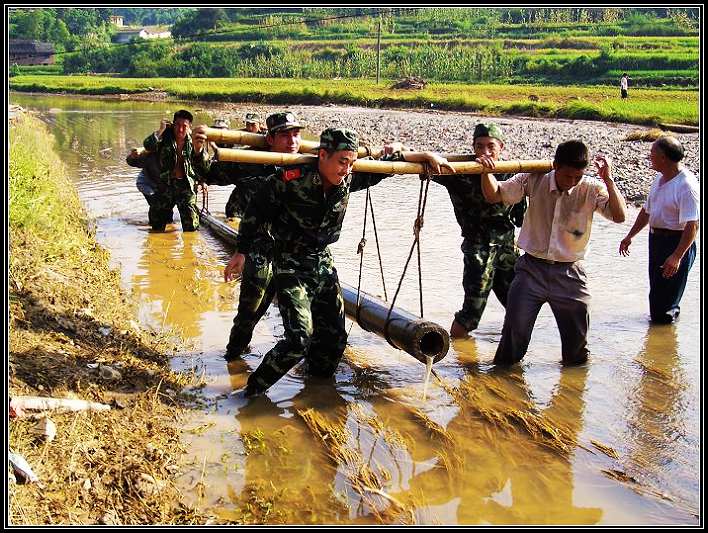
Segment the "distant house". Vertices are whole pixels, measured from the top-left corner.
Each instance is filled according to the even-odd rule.
[[[132,28],[118,31],[114,34],[113,41],[116,43],[125,43],[129,42],[133,39],[142,39],[146,40],[153,39],[162,39],[171,37],[171,32],[166,29],[158,27],[143,27],[141,28]]]
[[[9,44],[9,58],[10,64],[27,65],[51,65],[55,63],[55,50],[53,44],[33,40],[17,39],[10,39]]]
[[[111,15],[109,19],[110,23],[118,27],[123,27],[124,25],[124,20],[122,16],[115,15]]]

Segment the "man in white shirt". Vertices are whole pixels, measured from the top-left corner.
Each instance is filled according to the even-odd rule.
[[[656,140],[652,145],[649,158],[653,169],[659,173],[652,185],[647,199],[628,234],[620,243],[619,253],[627,257],[633,237],[646,226],[650,226],[649,244],[650,318],[654,323],[672,323],[680,313],[679,304],[686,286],[688,274],[695,259],[696,251],[695,239],[699,223],[699,185],[695,175],[680,163],[684,156],[683,147],[676,138],[666,135]]]
[[[597,156],[594,161],[602,181],[583,175],[588,163],[588,148],[577,139],[562,143],[557,147],[553,164],[554,170],[546,174],[520,174],[500,183],[492,174],[482,174],[482,191],[487,202],[503,202],[508,205],[516,203],[524,196],[528,197],[529,205],[523,221],[517,245],[526,252],[516,263],[514,280],[509,290],[502,336],[494,360],[495,364],[510,365],[520,361],[526,354],[535,322],[542,305],[548,302],[556,319],[562,342],[562,362],[567,365],[582,364],[587,360],[587,332],[589,325],[588,305],[590,298],[585,270],[582,263],[590,236],[594,211],[598,211],[607,219],[620,223],[626,218],[626,205],[611,176],[611,163],[603,156]],[[487,168],[495,168],[490,160]]]
[[[628,73],[623,73],[620,82],[621,94],[621,98],[625,100],[628,96],[628,82],[629,78],[627,74]]]

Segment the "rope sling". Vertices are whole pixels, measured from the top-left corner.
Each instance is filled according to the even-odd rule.
[[[209,207],[208,186],[203,182],[197,182],[197,192],[201,188],[202,198],[202,203],[201,214],[210,214]]]
[[[424,316],[421,256],[420,233],[424,223],[424,216],[430,180],[429,174],[421,174],[417,213],[413,226],[414,238],[395,293],[389,307],[384,326],[384,337],[391,346],[398,348],[390,339],[389,332],[390,318],[393,310],[414,251],[417,249],[419,298],[420,302],[420,318]],[[358,245],[357,254],[360,254],[359,281],[358,279],[357,294],[356,318],[361,327],[366,330],[360,323],[361,297],[361,286],[364,250],[366,243],[366,229],[369,204],[371,207],[371,211],[377,248],[379,264],[384,292],[384,300],[388,301],[386,290],[379,241],[375,221],[374,210],[369,188],[367,189],[362,237]]]

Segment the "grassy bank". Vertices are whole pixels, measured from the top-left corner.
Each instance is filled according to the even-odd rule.
[[[238,79],[210,78],[119,78],[100,76],[15,76],[10,81],[10,89],[31,92],[60,92],[97,95],[161,91],[180,99],[239,102],[265,102],[279,104],[318,104],[331,103],[372,107],[403,107],[471,111],[494,115],[507,115],[609,121],[651,125],[663,122],[698,125],[698,91],[630,89],[630,98],[624,101],[619,98],[619,89],[615,87],[556,87],[507,85],[482,85],[429,83],[424,90],[390,90],[391,81],[382,81],[380,85],[371,80],[266,79],[262,78]]]
[[[133,320],[133,306],[121,292],[119,274],[109,268],[107,252],[98,246],[89,228],[75,189],[63,172],[61,161],[52,148],[54,142],[41,122],[23,114],[10,125],[10,162],[9,371],[9,392],[11,396],[70,397],[113,405],[109,412],[48,413],[58,429],[56,438],[49,443],[37,438],[32,431],[37,422],[27,415],[11,420],[9,441],[13,451],[23,455],[39,478],[39,483],[11,485],[9,515],[13,524],[104,524],[203,523],[205,518],[180,503],[180,493],[174,483],[181,451],[177,419],[184,398],[179,392],[192,378],[170,372],[167,355],[175,346],[160,335],[141,330]],[[107,377],[106,366],[119,373]]]

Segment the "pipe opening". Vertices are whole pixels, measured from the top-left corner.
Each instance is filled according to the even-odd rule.
[[[445,343],[442,335],[439,331],[433,330],[425,333],[421,336],[418,342],[418,346],[421,353],[426,356],[436,357],[436,356],[440,355],[444,348]]]

